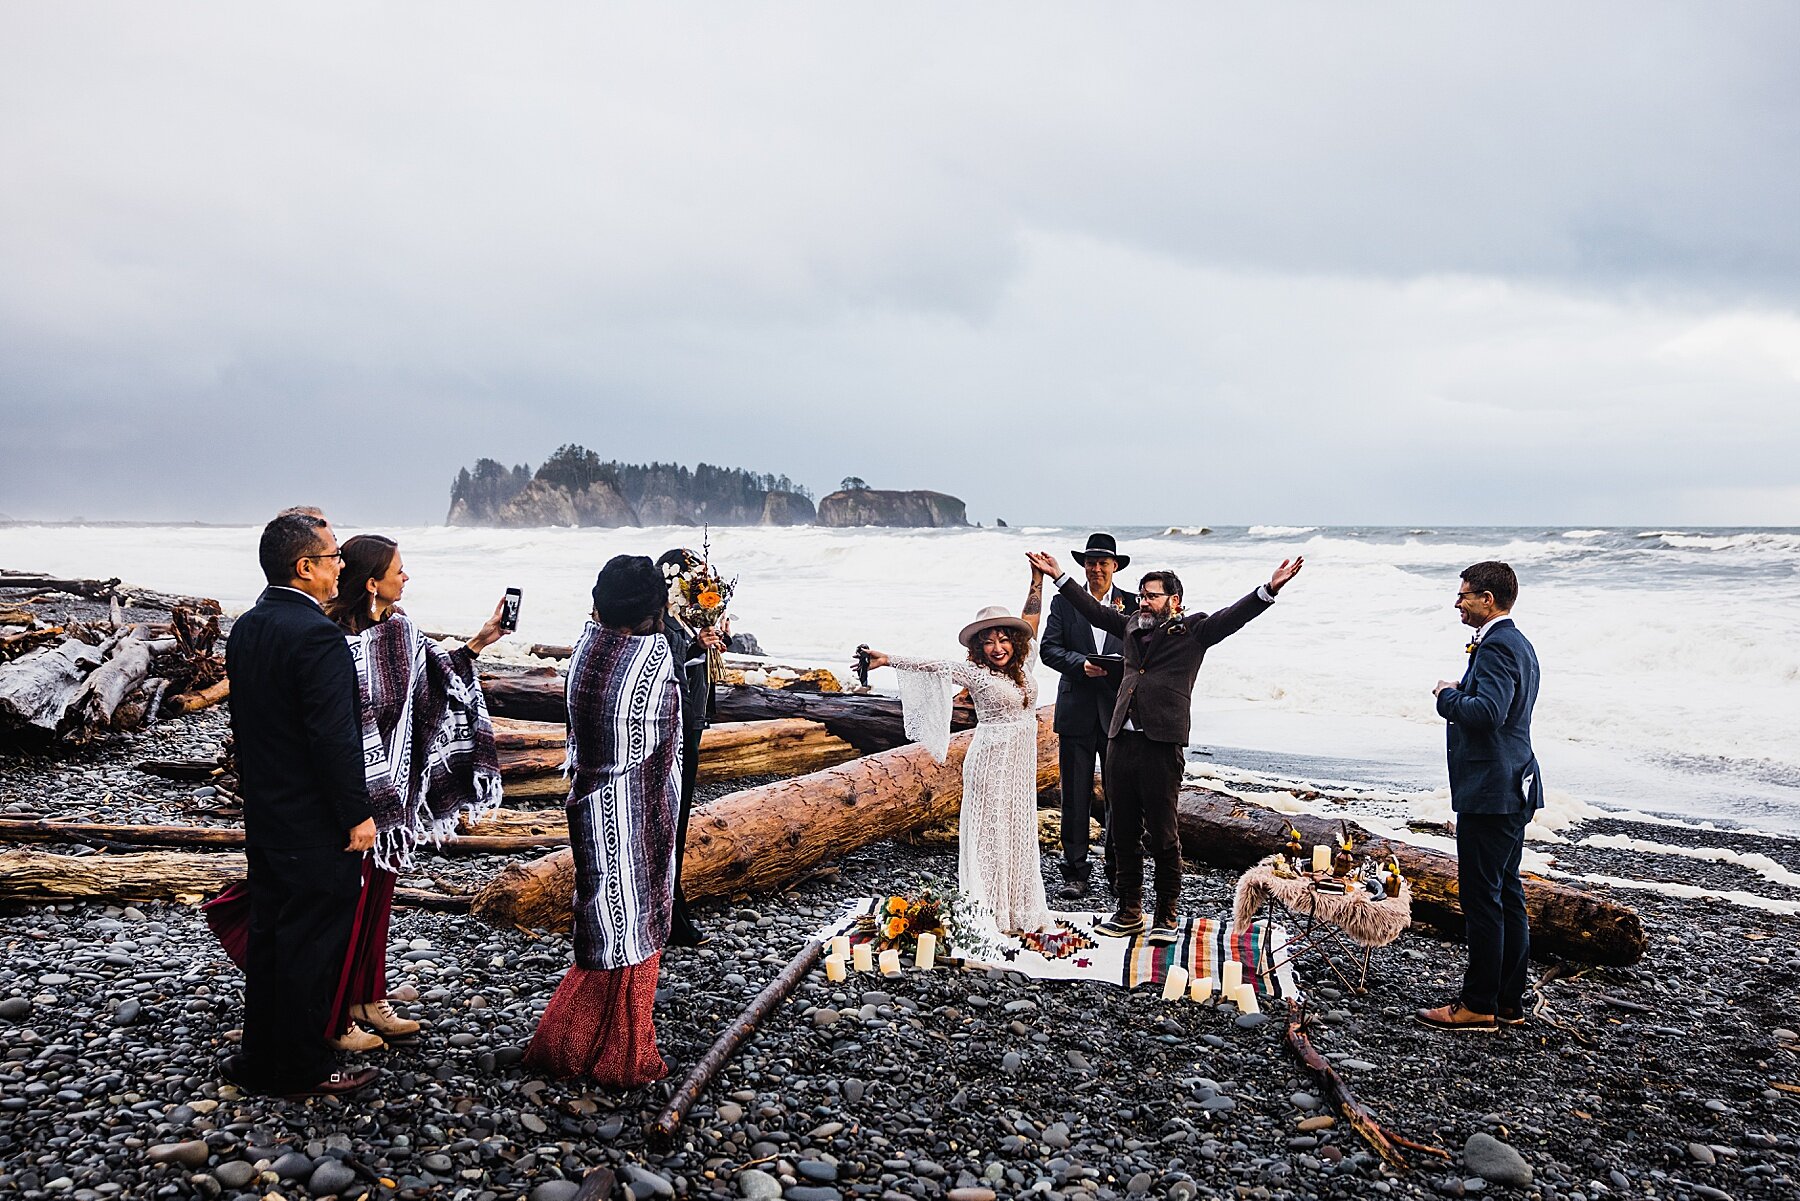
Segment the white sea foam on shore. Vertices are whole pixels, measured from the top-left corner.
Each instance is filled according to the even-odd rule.
[[[1545,671],[1534,733],[1548,784],[1582,803],[1800,832],[1800,644],[1792,636],[1792,613],[1800,609],[1800,533],[1764,530],[1634,530],[1454,529],[1432,530],[1223,528],[1206,537],[1164,536],[1162,528],[1114,531],[1134,561],[1125,576],[1165,565],[1181,573],[1191,608],[1214,609],[1252,590],[1282,558],[1303,552],[1308,567],[1272,611],[1210,653],[1195,694],[1196,747],[1247,748],[1399,790],[1443,787],[1443,736],[1430,693],[1434,680],[1461,675],[1467,634],[1451,608],[1458,570],[1479,558],[1509,559],[1524,580],[1516,619],[1536,645]],[[781,657],[845,664],[857,643],[927,654],[960,655],[953,635],[981,605],[1018,609],[1028,580],[1023,550],[1046,547],[1070,567],[1086,529],[836,530],[810,528],[714,530],[713,557],[740,580],[736,622]],[[474,629],[508,585],[526,595],[518,643],[571,641],[585,616],[593,573],[607,557],[699,542],[695,528],[498,530],[425,527],[382,530],[400,539],[412,577],[407,608],[428,628]],[[150,587],[215,595],[234,611],[250,605],[260,589],[253,527],[0,527],[0,566],[123,579]],[[1046,669],[1039,678],[1047,697],[1056,681]]]

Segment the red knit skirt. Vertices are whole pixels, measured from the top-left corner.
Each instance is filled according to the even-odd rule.
[[[529,1044],[524,1063],[532,1070],[558,1078],[588,1078],[609,1087],[632,1088],[650,1083],[668,1074],[658,1049],[652,1013],[661,952],[639,964],[624,968],[599,970],[571,967],[553,995]]]

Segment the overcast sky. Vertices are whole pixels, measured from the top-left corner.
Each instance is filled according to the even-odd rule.
[[[823,493],[845,475],[963,496],[973,519],[1033,523],[1800,524],[1800,7],[1791,3],[1099,5],[326,5],[5,4],[0,11],[0,512],[14,517],[251,520],[304,501],[355,524],[441,521],[454,471],[482,455],[535,465],[566,440],[623,460],[703,461],[785,473]]]

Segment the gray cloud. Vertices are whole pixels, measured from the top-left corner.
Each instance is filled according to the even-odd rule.
[[[1031,6],[848,11],[829,6],[639,7],[31,7],[0,13],[0,263],[0,510],[17,516],[247,519],[302,498],[365,522],[437,520],[454,470],[480,454],[533,463],[567,439],[618,457],[743,464],[830,487],[841,474],[957,492],[978,516],[1023,521],[1800,521],[1790,464],[1800,445],[1799,87],[1786,60],[1800,22],[1791,6],[1418,6],[1213,10]]]

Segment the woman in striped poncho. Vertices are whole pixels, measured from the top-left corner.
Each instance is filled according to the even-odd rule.
[[[675,667],[667,641],[659,634],[667,590],[660,573],[646,556],[617,556],[602,568],[593,591],[593,617],[575,647],[568,671],[568,824],[577,877],[574,900],[575,961],[548,1004],[527,1052],[526,1065],[555,1077],[584,1077],[605,1085],[628,1089],[664,1077],[668,1067],[658,1051],[652,1014],[660,956],[670,934],[676,823],[679,815],[682,730]]]

